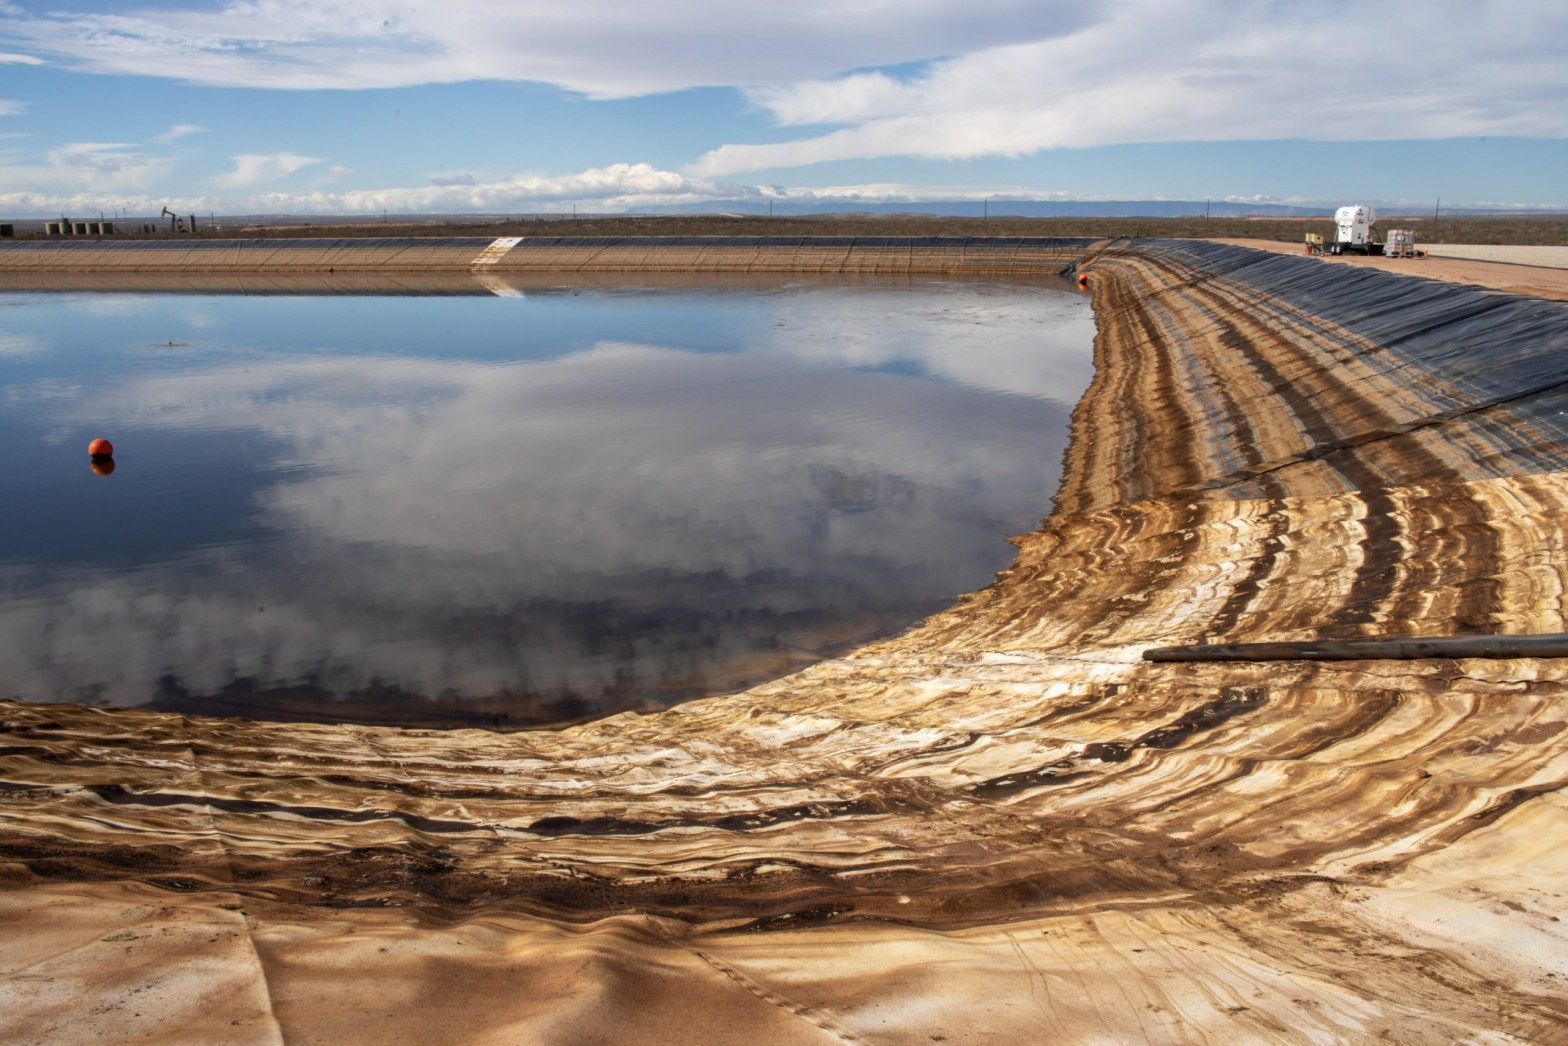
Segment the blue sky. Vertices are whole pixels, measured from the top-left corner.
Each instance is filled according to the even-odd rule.
[[[619,0],[409,0],[377,3],[313,0],[118,3],[105,0],[0,1],[0,215],[23,217],[73,212],[298,213],[622,211],[674,205],[791,203],[849,210],[857,203],[966,199],[1224,199],[1317,204],[1497,205],[1568,209],[1568,5],[1558,0],[1072,0],[792,0],[668,0],[639,6]]]

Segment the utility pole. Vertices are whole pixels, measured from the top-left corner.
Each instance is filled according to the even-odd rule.
[[[1439,220],[1441,199],[1439,195],[1436,200],[1436,205],[1434,211],[1434,225]]]
[[[1206,197],[1205,206],[1205,216],[1206,222],[1210,217],[1210,198]]]
[[[983,202],[983,221],[988,219],[988,205],[989,201],[987,197]]]

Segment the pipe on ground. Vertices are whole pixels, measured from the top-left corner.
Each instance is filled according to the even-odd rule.
[[[1442,658],[1543,658],[1568,657],[1568,632],[1532,635],[1364,638],[1229,644],[1199,644],[1147,649],[1143,653],[1144,660],[1158,662],[1403,659]]]

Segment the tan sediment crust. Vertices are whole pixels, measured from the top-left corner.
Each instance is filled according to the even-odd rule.
[[[1147,645],[1339,635],[1563,631],[1568,573],[1568,467],[1510,467],[1523,449],[1547,464],[1558,451],[1503,406],[1453,411],[1458,389],[1390,363],[1385,346],[1187,260],[1131,247],[1107,249],[1086,265],[1099,321],[1096,380],[1078,409],[1058,508],[995,584],[905,635],[745,693],[551,733],[495,734],[274,725],[124,711],[0,704],[0,926],[0,1040],[94,1041],[107,1034],[196,1042],[518,1042],[1567,1041],[1568,664],[1543,660],[1157,665],[1138,660]]]

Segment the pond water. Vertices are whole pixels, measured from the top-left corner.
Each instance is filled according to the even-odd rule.
[[[1035,528],[1057,486],[1069,412],[1091,377],[1092,314],[1064,282],[725,279],[694,286],[492,286],[503,293],[388,294],[0,293],[0,477],[0,696],[336,722],[515,726],[668,704],[763,682],[869,638],[895,633],[990,580],[1012,557],[1005,537]],[[100,435],[115,443],[114,471],[90,469],[86,445]]]

